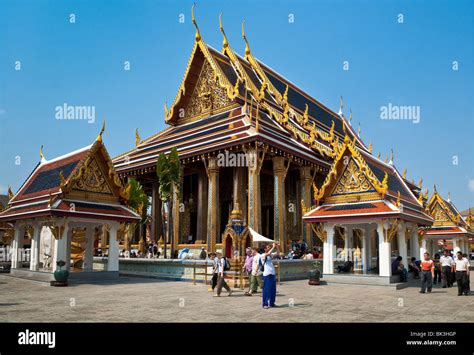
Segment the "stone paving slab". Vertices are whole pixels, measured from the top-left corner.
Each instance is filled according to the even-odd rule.
[[[264,310],[261,306],[261,298],[260,294],[249,297],[244,296],[243,291],[236,289],[231,297],[227,297],[226,291],[220,298],[213,297],[205,284],[194,284],[186,282],[164,281],[152,279],[122,277],[117,281],[89,284],[74,284],[64,288],[49,287],[49,284],[0,275],[0,322],[261,322],[262,320],[276,322],[474,322],[474,295],[457,297],[457,288],[442,289],[438,284],[431,294],[418,294],[419,287],[408,287],[402,290],[380,287],[345,285],[331,285],[309,286],[305,280],[284,282],[278,289],[277,300],[278,308]]]

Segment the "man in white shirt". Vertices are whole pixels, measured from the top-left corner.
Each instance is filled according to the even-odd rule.
[[[221,292],[223,287],[224,288],[228,291],[228,296],[231,296],[232,292],[232,291],[228,285],[225,280],[225,270],[226,258],[222,256],[222,251],[217,249],[216,253],[217,257],[217,270],[218,274],[217,283],[217,294],[213,296],[216,297],[220,297]]]
[[[452,287],[452,269],[454,261],[450,254],[450,251],[447,249],[444,250],[444,254],[440,259],[441,268],[442,276],[442,288],[451,287]]]
[[[276,275],[275,268],[273,264],[273,258],[279,256],[280,253],[278,244],[274,243],[271,245],[266,245],[265,251],[261,256],[261,263],[263,266],[263,284],[262,300],[263,308],[267,309],[270,307],[275,307],[276,291]],[[276,252],[273,251],[276,249]]]
[[[470,271],[470,264],[467,258],[464,258],[461,251],[458,251],[456,255],[457,255],[454,261],[454,265],[456,280],[458,287],[458,296],[465,295],[467,296],[469,294],[467,285],[468,279],[467,275]]]
[[[263,283],[262,272],[259,267],[261,258],[261,254],[258,252],[257,248],[252,248],[252,254],[253,258],[252,263],[252,270],[249,276],[250,279],[249,284],[250,284],[249,289],[248,295],[250,296],[258,291],[259,286],[262,290],[263,288]]]

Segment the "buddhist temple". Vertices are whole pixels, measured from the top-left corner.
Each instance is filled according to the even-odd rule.
[[[291,241],[303,240],[311,247],[316,241],[310,227],[302,223],[302,200],[311,205],[313,183],[320,184],[328,173],[335,157],[335,149],[347,135],[357,148],[369,155],[369,151],[342,112],[343,104],[341,97],[340,113],[336,113],[315,99],[255,57],[242,24],[242,36],[245,46],[245,53],[242,57],[234,51],[227,38],[221,16],[220,25],[223,41],[221,50],[217,50],[206,44],[195,19],[193,10],[193,21],[196,31],[189,61],[175,99],[169,107],[165,103],[165,120],[169,127],[147,139],[142,140],[137,130],[135,137],[136,148],[113,159],[114,165],[121,178],[134,177],[145,187],[152,199],[151,240],[158,241],[161,237],[162,224],[155,167],[158,154],[169,152],[172,147],[177,147],[182,166],[182,182],[173,204],[174,246],[199,250],[202,246],[208,250],[224,249],[227,256],[241,255],[242,248],[251,242],[248,227],[280,243],[283,251],[287,251]]]
[[[107,271],[118,276],[119,265],[118,258],[120,233],[128,223],[135,223],[142,218],[126,206],[127,198],[124,187],[114,169],[112,162],[102,141],[103,129],[94,143],[88,146],[51,160],[46,160],[41,150],[41,159],[16,194],[10,193],[7,207],[0,213],[0,223],[9,224],[13,231],[13,239],[11,245],[11,275],[30,277],[46,280],[52,280],[52,273],[58,268],[57,261],[64,261],[66,270],[85,272],[93,272],[93,251],[98,231],[105,226],[108,237],[108,252]],[[80,265],[70,265],[78,261],[74,255],[79,253]],[[27,242],[32,247],[24,248]]]
[[[462,216],[451,200],[451,198],[445,199],[440,195],[435,186],[433,194],[428,203],[427,209],[434,220],[433,226],[427,230],[422,240],[423,245],[422,247],[432,253],[439,253],[445,249],[451,250],[455,253],[460,250],[464,253],[470,252],[470,241],[474,236],[474,232],[472,228],[472,215],[468,214],[466,218]]]

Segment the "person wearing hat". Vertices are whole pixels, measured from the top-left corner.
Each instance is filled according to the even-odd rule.
[[[226,259],[222,254],[222,250],[218,250],[216,251],[217,259],[218,276],[217,281],[217,294],[213,296],[216,297],[220,297],[221,292],[223,287],[227,290],[228,294],[228,296],[231,296],[232,292],[232,291],[228,285],[225,280],[225,269]]]

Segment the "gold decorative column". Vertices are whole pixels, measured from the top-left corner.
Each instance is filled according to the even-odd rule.
[[[306,166],[300,168],[301,195],[301,200],[304,201],[304,205],[309,209],[311,208],[311,188],[312,182],[311,167]],[[313,244],[313,240],[311,232],[311,227],[309,223],[302,223],[301,231],[303,239],[307,243],[309,250],[312,250]],[[304,213],[302,210],[302,216]]]
[[[207,233],[207,199],[208,201],[207,194],[207,184],[206,177],[204,173],[200,172],[198,178],[198,185],[197,208],[197,235],[196,239],[202,241],[202,243],[206,243]]]
[[[262,232],[261,219],[261,202],[260,179],[260,172],[264,160],[266,149],[263,150],[256,147],[246,151],[247,156],[248,168],[248,220],[247,222],[249,227],[260,233]]]
[[[285,179],[290,163],[284,157],[276,156],[272,158],[273,163],[274,183],[274,240],[280,243],[280,250],[284,253],[286,249],[287,236],[286,233],[286,210],[285,187]]]
[[[207,162],[207,166],[206,166],[208,178],[208,203],[207,226],[207,247],[208,251],[215,251],[215,246],[217,238],[219,231],[219,215],[218,211],[219,207],[219,168],[216,157],[210,157]]]

